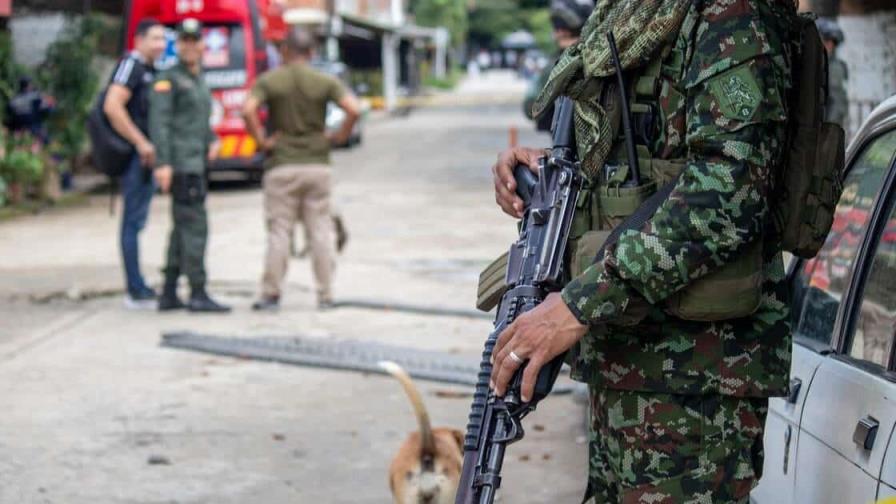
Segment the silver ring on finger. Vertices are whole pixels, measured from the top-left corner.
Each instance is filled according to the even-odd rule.
[[[512,360],[518,364],[522,364],[524,363],[524,359],[523,359],[517,355],[514,351],[509,351],[509,356]]]

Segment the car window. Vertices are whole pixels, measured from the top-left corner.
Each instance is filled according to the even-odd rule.
[[[850,356],[886,368],[890,357],[896,328],[896,209],[892,209],[890,213],[871,260],[863,290],[861,294],[859,308],[851,337],[848,342],[848,352]]]
[[[814,259],[803,262],[792,285],[792,306],[793,326],[797,335],[824,343],[830,343],[837,311],[846,288],[850,272],[865,229],[870,219],[874,202],[896,151],[896,130],[872,140],[854,161],[844,182],[844,190],[836,210],[833,226],[823,248]]]

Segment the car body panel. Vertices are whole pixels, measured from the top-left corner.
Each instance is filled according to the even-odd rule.
[[[770,501],[776,504],[791,502],[798,504],[845,504],[849,503],[864,504],[873,502],[877,492],[877,480],[840,456],[832,455],[830,449],[813,437],[803,433],[800,438],[798,458],[822,462],[813,465],[811,470],[806,470],[805,465],[797,475],[793,501],[779,500]]]
[[[771,398],[769,405],[769,411],[764,436],[765,459],[762,478],[757,488],[753,491],[751,496],[754,502],[763,503],[792,502],[796,475],[798,469],[797,450],[799,439],[799,425],[806,397],[817,369],[825,357],[812,349],[800,344],[794,344],[791,368],[791,386],[794,402],[790,402],[787,398]]]
[[[798,334],[795,339],[791,378],[803,382],[793,405],[785,399],[771,398],[765,436],[765,463],[762,480],[751,495],[751,501],[759,503],[823,503],[872,502],[879,496],[896,496],[896,449],[890,441],[896,422],[896,385],[848,358],[836,355],[834,349],[842,349],[853,300],[851,289],[857,289],[854,270],[861,268],[862,254],[869,254],[865,230],[870,223],[871,212],[882,204],[878,196],[866,216],[838,215],[839,223],[854,227],[857,219],[865,222],[856,229],[831,231],[841,236],[835,237],[832,254],[822,266],[839,277],[813,276],[805,288],[816,297],[799,300],[811,303],[808,319],[830,312],[827,323],[808,322],[806,329],[815,330],[812,341]],[[879,137],[896,129],[896,96],[885,101],[871,114],[850,144],[847,154],[847,168],[851,169],[868,144]],[[871,451],[859,446],[853,439],[858,421],[870,416],[879,423],[877,437]],[[800,281],[804,272],[813,275],[817,264],[804,271],[807,261],[795,261],[789,272],[792,281]],[[848,231],[856,234],[850,244],[856,259],[837,256]],[[884,176],[880,186],[892,190],[893,181],[891,173]],[[867,181],[862,174],[853,180]],[[832,286],[824,279],[840,282]],[[893,165],[887,165],[887,171],[893,172]],[[833,263],[846,258],[846,264]],[[842,210],[851,210],[848,203]]]
[[[896,489],[896,438],[896,433],[892,433],[887,441],[888,441],[887,453],[884,458],[883,467],[880,480],[882,484],[881,487],[888,486]]]
[[[818,502],[834,495],[842,496],[845,500],[833,500],[827,502],[866,502],[874,497],[889,438],[896,423],[896,404],[893,400],[893,383],[871,374],[840,358],[831,356],[825,359],[817,371],[808,395],[801,423],[797,464],[811,465],[812,471],[799,471],[796,477],[796,495],[807,502]],[[859,421],[870,417],[879,422],[877,437],[870,451],[866,450],[852,439]]]
[[[877,499],[892,498],[896,498],[896,488],[885,484],[881,484],[878,492]],[[888,501],[891,503],[893,501]]]

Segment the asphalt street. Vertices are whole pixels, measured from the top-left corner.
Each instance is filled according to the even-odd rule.
[[[297,335],[329,341],[369,341],[467,356],[475,364],[491,322],[452,314],[421,314],[392,309],[348,307],[325,312],[316,311],[308,260],[294,259],[280,313],[256,314],[248,308],[257,293],[265,244],[260,189],[249,184],[227,184],[210,194],[209,291],[235,307],[233,314],[218,316],[126,311],[122,303],[122,276],[117,247],[118,220],[108,215],[108,198],[98,194],[84,205],[0,223],[0,503],[328,503],[390,503],[386,468],[404,437],[417,428],[408,403],[396,381],[382,376],[268,363],[162,348],[159,344],[163,332],[184,330],[242,338]],[[525,85],[504,73],[473,80],[403,117],[380,118],[366,125],[363,146],[334,155],[335,205],[352,235],[337,272],[335,298],[465,311],[473,308],[478,271],[509,246],[515,234],[514,222],[498,212],[492,195],[490,165],[508,142],[508,128],[519,128],[521,143],[544,147],[548,138],[535,134],[518,105]],[[508,503],[578,502],[584,489],[587,451],[583,407],[567,396],[550,397],[526,422],[527,438],[508,449],[501,501]],[[419,382],[434,424],[464,428],[469,405],[468,386]],[[157,196],[141,242],[145,275],[157,286],[169,224],[169,198]]]

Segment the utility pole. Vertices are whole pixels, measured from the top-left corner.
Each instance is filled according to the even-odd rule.
[[[333,62],[339,60],[339,50],[336,26],[337,19],[336,12],[336,0],[326,0],[327,17],[326,30],[326,36],[325,51],[327,60]]]

